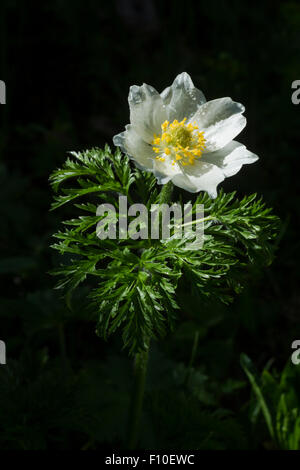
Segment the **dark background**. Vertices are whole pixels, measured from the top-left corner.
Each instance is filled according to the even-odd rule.
[[[230,307],[193,305],[182,314],[176,332],[153,346],[140,446],[156,448],[273,448],[263,420],[254,426],[249,417],[251,389],[239,364],[240,352],[248,353],[259,371],[269,364],[279,375],[291,356],[291,341],[300,338],[299,317],[300,304],[298,267],[299,257],[299,216],[298,177],[300,107],[291,103],[291,83],[300,78],[300,5],[297,1],[248,3],[239,1],[228,2],[212,0],[208,2],[143,0],[21,2],[2,0],[0,7],[0,79],[6,82],[7,104],[0,107],[0,217],[1,223],[0,260],[0,338],[7,344],[7,366],[0,366],[0,448],[43,449],[121,448],[124,444],[131,377],[131,361],[117,336],[106,343],[95,335],[95,325],[83,307],[86,291],[84,287],[77,292],[72,311],[66,307],[60,293],[54,290],[55,280],[47,273],[62,261],[50,247],[51,236],[64,218],[64,211],[49,212],[52,195],[48,182],[49,174],[64,162],[67,151],[112,144],[112,136],[122,131],[129,118],[127,99],[129,86],[146,82],[161,91],[170,84],[178,73],[187,71],[208,100],[227,96],[246,105],[247,126],[238,139],[261,159],[222,184],[226,191],[237,190],[239,195],[257,192],[284,222],[274,265],[256,273],[251,284]],[[195,328],[200,332],[200,341],[188,387],[182,381],[190,360]]]

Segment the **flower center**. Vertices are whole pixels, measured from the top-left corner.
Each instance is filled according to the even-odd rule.
[[[188,147],[192,139],[191,132],[190,130],[189,130],[184,126],[175,125],[175,127],[170,129],[169,134],[168,132],[169,139],[169,143],[174,146],[179,145],[185,148]]]
[[[205,147],[205,140],[203,132],[199,132],[198,126],[194,123],[185,124],[187,118],[185,118],[179,122],[176,118],[171,124],[169,121],[165,121],[161,126],[162,131],[161,136],[154,135],[154,138],[152,144],[153,151],[158,154],[156,157],[159,161],[165,161],[167,155],[171,157],[173,166],[176,162],[183,165],[193,165],[196,158],[201,156]]]

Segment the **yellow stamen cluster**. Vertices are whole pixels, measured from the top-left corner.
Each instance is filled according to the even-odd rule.
[[[172,159],[172,165],[179,163],[183,165],[193,165],[196,158],[201,156],[205,147],[205,140],[203,132],[199,132],[198,126],[194,123],[185,124],[186,118],[179,122],[176,118],[171,124],[169,121],[165,121],[161,126],[162,131],[161,136],[154,135],[152,143],[153,152],[157,153],[156,159],[160,161],[165,161],[165,156],[170,156]]]

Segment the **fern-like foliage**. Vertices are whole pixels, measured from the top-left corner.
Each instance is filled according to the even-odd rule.
[[[107,145],[104,150],[94,149],[80,153],[73,152],[62,168],[55,171],[50,178],[55,194],[52,210],[73,202],[75,217],[64,222],[66,229],[55,234],[58,241],[52,247],[61,253],[69,255],[68,262],[52,272],[60,277],[57,287],[65,289],[69,294],[81,283],[89,279],[91,287],[90,304],[98,316],[98,334],[106,338],[121,327],[125,347],[132,353],[147,348],[149,338],[158,338],[173,326],[178,314],[177,288],[179,284],[195,291],[205,299],[215,295],[223,302],[227,303],[231,301],[235,292],[239,292],[243,286],[249,265],[269,265],[274,254],[274,239],[278,231],[279,221],[255,194],[245,197],[240,201],[235,198],[235,193],[225,194],[222,190],[214,201],[201,192],[192,203],[194,213],[199,203],[204,205],[204,243],[202,248],[197,250],[188,249],[185,236],[180,239],[173,236],[163,240],[143,239],[134,240],[129,237],[122,239],[98,239],[95,226],[103,217],[96,214],[97,206],[103,202],[113,204],[118,213],[119,196],[126,196],[129,204],[142,203],[150,210],[151,205],[161,202],[154,175],[131,167],[129,158],[118,150],[114,154]]]

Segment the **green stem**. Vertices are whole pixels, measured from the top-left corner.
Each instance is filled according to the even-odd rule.
[[[135,357],[134,370],[134,378],[133,391],[131,401],[131,406],[129,420],[128,449],[133,450],[136,448],[138,442],[140,423],[141,419],[144,395],[147,370],[149,352],[150,340],[147,340],[147,347],[145,351],[138,352]],[[162,187],[159,197],[159,204],[167,203],[171,201],[173,186],[172,182],[170,181]]]
[[[135,357],[134,370],[134,381],[130,416],[128,445],[128,449],[132,450],[135,449],[138,442],[140,423],[142,411],[143,402],[145,386],[147,369],[149,350],[148,350],[137,353]]]
[[[194,336],[194,339],[191,356],[190,358],[189,367],[191,369],[194,363],[198,347],[199,339],[199,332],[197,329]]]
[[[189,382],[190,377],[192,372],[192,368],[194,363],[198,347],[199,341],[199,332],[200,331],[196,330],[194,337],[193,345],[190,359],[186,376],[184,382],[184,386],[187,386]]]
[[[61,357],[63,370],[65,374],[67,374],[69,370],[69,365],[66,350],[66,345],[65,336],[64,327],[63,323],[59,323],[58,326],[58,332],[60,351]]]

